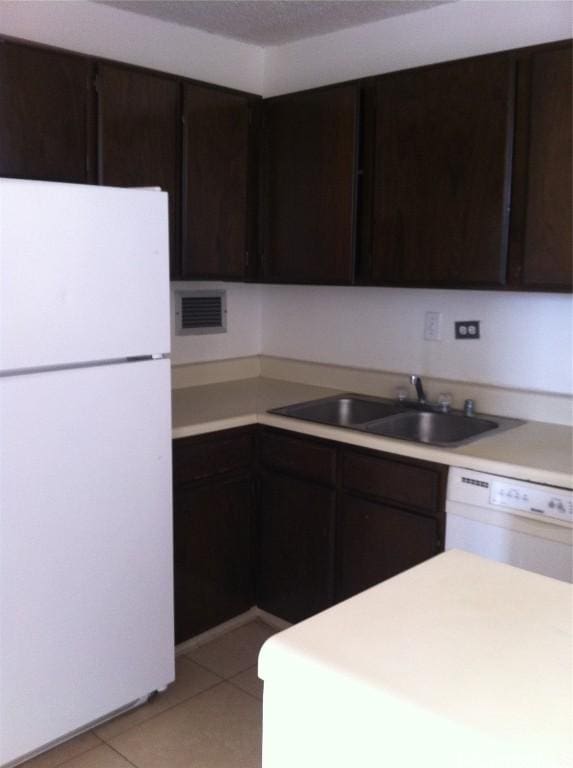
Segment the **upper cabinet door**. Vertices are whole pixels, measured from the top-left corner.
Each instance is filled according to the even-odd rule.
[[[380,77],[377,92],[376,144],[376,167],[373,218],[374,222],[372,264],[372,282],[408,285],[488,287],[505,283],[514,104],[514,65],[506,56],[461,61]]]
[[[103,185],[133,187],[157,186],[169,193],[171,274],[177,275],[177,259],[179,251],[177,237],[179,206],[179,159],[180,85],[176,80],[125,67],[99,63],[97,76],[98,110],[98,180]]]
[[[0,40],[0,176],[18,178],[83,183],[90,181],[93,169],[89,134],[89,112],[91,108],[92,63],[82,57],[17,44]]]
[[[249,252],[249,230],[248,219],[250,211],[249,180],[250,101],[247,96],[192,84],[184,84],[183,187],[183,232],[182,277],[187,278],[244,278],[248,272]]]
[[[527,177],[523,250],[523,268],[521,284],[528,287],[572,289],[572,254],[573,250],[572,231],[572,50],[569,46],[563,49],[549,50],[534,53],[531,60],[528,134]]]
[[[264,220],[263,277],[267,282],[352,283],[355,241],[354,232],[359,94],[357,86],[350,85],[280,97],[264,103],[264,172],[263,200]]]

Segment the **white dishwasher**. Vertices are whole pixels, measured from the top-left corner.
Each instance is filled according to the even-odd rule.
[[[494,560],[569,582],[573,582],[573,491],[450,466],[447,491],[446,512],[446,549],[461,549]]]

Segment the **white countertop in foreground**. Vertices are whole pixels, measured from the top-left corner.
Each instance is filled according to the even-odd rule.
[[[541,422],[529,422],[522,426],[499,434],[492,433],[470,444],[456,448],[442,448],[365,434],[361,432],[322,425],[269,414],[268,409],[336,394],[336,390],[279,380],[259,377],[173,390],[173,438],[177,438],[257,423],[364,447],[460,467],[563,487],[573,488],[573,431],[569,427]]]
[[[259,655],[259,676],[264,679],[264,768],[359,766],[363,768],[438,766],[445,768],[551,768],[573,765],[573,594],[569,584],[453,549],[378,585],[269,639]]]

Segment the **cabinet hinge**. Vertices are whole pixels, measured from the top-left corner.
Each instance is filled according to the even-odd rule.
[[[93,86],[97,94],[100,92],[100,77],[99,73],[96,73],[93,78]]]

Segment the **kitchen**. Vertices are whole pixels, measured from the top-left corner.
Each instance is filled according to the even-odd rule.
[[[304,509],[300,494],[329,521],[339,502],[338,466],[373,449],[393,458],[390,475],[409,469],[412,486],[420,486],[418,471],[435,485],[422,520],[434,519],[431,542],[444,521],[445,466],[571,488],[571,303],[567,291],[529,273],[533,286],[517,286],[523,278],[515,255],[519,231],[510,232],[509,290],[491,290],[500,279],[499,264],[491,256],[495,249],[482,241],[476,258],[468,245],[468,262],[488,273],[444,280],[439,258],[431,255],[437,241],[427,238],[429,272],[408,282],[398,271],[385,276],[378,267],[359,259],[362,273],[351,286],[345,252],[355,223],[350,216],[353,184],[330,180],[339,192],[328,198],[318,241],[317,220],[278,231],[266,232],[267,243],[283,243],[286,253],[302,253],[301,232],[313,236],[317,269],[331,269],[329,253],[337,252],[336,273],[315,274],[305,259],[265,260],[262,281],[256,275],[257,234],[245,220],[233,214],[243,173],[249,201],[258,188],[248,162],[254,148],[237,144],[237,136],[249,134],[249,110],[259,102],[249,95],[241,105],[230,144],[211,150],[207,139],[217,131],[195,108],[217,93],[230,111],[237,102],[237,92],[207,90],[201,83],[210,83],[267,98],[434,63],[565,40],[571,36],[571,9],[568,3],[475,3],[464,1],[439,5],[315,37],[261,47],[98,3],[1,3],[0,34],[111,60],[98,64],[99,99],[110,98],[109,112],[99,106],[105,148],[97,174],[108,185],[169,187],[170,180],[132,178],[123,182],[113,175],[129,172],[124,138],[113,120],[114,98],[124,86],[118,60],[187,78],[184,108],[189,141],[200,141],[201,153],[188,153],[182,164],[171,164],[168,156],[178,157],[178,137],[163,145],[157,168],[185,167],[184,179],[204,178],[205,188],[188,187],[189,219],[173,220],[172,237],[188,243],[183,254],[198,253],[206,262],[198,268],[188,256],[177,264],[179,250],[172,248],[173,270],[172,295],[173,328],[176,324],[177,291],[226,291],[226,333],[172,335],[173,438],[190,441],[174,461],[175,472],[188,473],[175,495],[175,508],[188,505],[202,511],[196,539],[208,543],[212,567],[200,577],[226,576],[226,586],[181,628],[179,640],[190,639],[184,658],[205,660],[192,638],[246,612],[254,605],[243,558],[253,545],[243,533],[251,514],[250,487],[262,487],[273,505]],[[536,422],[456,449],[437,448],[267,415],[269,409],[345,391],[393,399],[398,386],[414,397],[407,375],[421,374],[430,401],[449,393],[455,409],[474,398],[477,411]],[[303,514],[282,524],[307,532],[317,568],[306,574],[302,556],[298,576],[312,578],[315,589],[293,597],[285,588],[275,543],[269,542],[264,599],[257,607],[292,622],[331,604],[334,591],[357,591],[334,574],[333,554]],[[333,113],[328,98],[333,93],[335,114],[355,115],[356,96],[343,87],[329,91],[308,134],[309,148],[297,142],[297,120],[289,118],[287,101],[276,100],[273,140],[278,148],[286,125],[304,182],[300,198],[286,197],[293,223],[298,201],[309,210],[320,191],[313,186],[322,138],[314,135]],[[356,123],[347,119],[328,156],[346,159],[333,169],[345,179],[362,178],[361,201],[374,193],[376,158],[347,152],[356,137]],[[487,186],[504,171],[500,150],[509,132],[492,139],[488,177],[478,179],[480,193],[472,202],[479,211],[484,198],[500,211],[508,188]],[[213,230],[222,243],[236,236],[254,245],[229,267],[210,246]],[[208,515],[228,505],[237,531],[215,538],[222,525]],[[207,204],[211,180],[232,178],[219,208]],[[480,321],[480,338],[454,338],[454,322]],[[393,498],[406,520],[417,522],[420,503]],[[524,188],[523,166],[515,162],[512,211],[520,211],[515,198]],[[265,180],[264,205],[279,205],[280,191],[271,186],[276,173]],[[378,96],[364,89],[364,131],[376,121],[368,109]],[[356,584],[366,578],[348,551],[343,557]],[[180,586],[193,602],[193,574],[184,569]],[[297,450],[304,469],[277,465]],[[167,87],[160,90],[173,114],[180,107]],[[424,339],[428,312],[438,326],[433,338]],[[488,108],[502,110],[508,101],[496,91]],[[455,245],[459,236],[454,214],[447,235]],[[72,163],[75,148],[67,139],[61,154]],[[524,137],[517,130],[515,152],[523,151]],[[393,126],[383,120],[377,129],[391,133]],[[227,488],[244,503],[230,504]],[[25,161],[35,158],[30,138]],[[467,223],[478,234],[482,220]],[[476,286],[482,290],[464,290],[463,281]],[[349,203],[338,208],[341,192]],[[373,241],[389,237],[382,229]],[[193,464],[208,455],[205,467]],[[97,173],[93,161],[86,173]],[[404,156],[402,170],[411,172]]]

